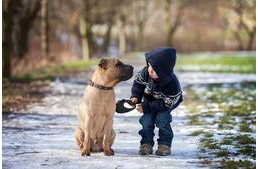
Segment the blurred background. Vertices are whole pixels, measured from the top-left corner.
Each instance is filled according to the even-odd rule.
[[[70,67],[84,66],[90,64],[90,60],[96,58],[112,56],[121,56],[133,52],[140,52],[163,46],[170,46],[176,48],[179,53],[183,53],[207,51],[254,51],[256,44],[255,38],[256,34],[256,15],[255,0],[107,0],[7,0],[2,0],[3,22],[3,37],[2,41],[3,49],[3,75],[5,78],[16,77],[27,74],[43,68],[48,68],[57,65],[62,65],[73,62]],[[79,63],[75,61],[84,61]]]
[[[3,75],[2,88],[3,168],[40,168],[50,166],[54,168],[126,168],[137,165],[148,168],[159,166],[167,168],[199,168],[194,165],[204,166],[210,168],[223,168],[227,169],[242,168],[255,168],[256,160],[256,0],[250,0],[2,0],[2,65]],[[77,106],[83,96],[85,86],[96,68],[101,57],[116,57],[126,63],[134,66],[135,73],[147,64],[143,52],[164,46],[174,47],[177,51],[177,61],[175,71],[180,81],[184,96],[184,101],[173,115],[173,128],[176,134],[171,158],[152,158],[149,164],[150,158],[137,158],[134,153],[138,153],[138,143],[137,132],[139,113],[115,116],[115,129],[118,134],[114,145],[118,155],[111,159],[102,158],[102,154],[81,160],[72,138],[76,122]],[[129,98],[133,77],[129,81],[119,84],[116,88],[116,99]]]

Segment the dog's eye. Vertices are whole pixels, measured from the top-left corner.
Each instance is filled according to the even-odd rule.
[[[118,67],[124,65],[120,62],[116,63],[116,66]]]

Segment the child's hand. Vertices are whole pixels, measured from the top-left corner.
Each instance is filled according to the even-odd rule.
[[[137,102],[138,104],[138,99],[135,97],[133,97],[132,96],[131,101],[136,104]]]
[[[136,106],[136,110],[141,113],[143,113],[143,110],[141,104],[137,104]]]

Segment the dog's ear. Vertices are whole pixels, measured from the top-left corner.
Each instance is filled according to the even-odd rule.
[[[104,59],[102,58],[99,63],[98,66],[103,69],[107,69],[107,61],[108,63],[107,59]]]

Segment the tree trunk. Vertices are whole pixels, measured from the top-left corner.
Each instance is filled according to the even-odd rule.
[[[37,14],[40,9],[40,1],[36,0],[34,1],[28,1],[28,3],[24,5],[20,3],[22,2],[21,1],[17,1],[17,10],[18,14],[14,17],[14,31],[12,39],[13,43],[14,52],[15,56],[22,58],[27,51],[28,47],[28,36],[34,22],[37,16]]]
[[[112,32],[113,23],[109,23],[108,26],[108,28],[105,34],[103,46],[103,51],[107,52],[108,51],[108,47],[110,46],[111,30]]]
[[[49,38],[48,34],[49,32],[49,28],[48,11],[48,0],[41,0],[41,42],[42,54],[44,57],[48,57],[49,55]]]
[[[144,32],[145,24],[148,18],[149,12],[148,8],[150,5],[149,6],[150,1],[146,0],[142,0],[138,1],[135,1],[133,4],[134,12],[136,15],[134,16],[136,21],[137,30],[136,37],[136,50],[141,51],[143,50],[144,46]]]
[[[79,28],[82,40],[82,46],[83,60],[87,60],[86,61],[90,60],[92,51],[93,43],[92,37],[92,33],[91,26],[92,26],[89,18],[91,18],[90,7],[91,7],[90,2],[91,1],[85,0],[80,0],[80,11]]]
[[[254,38],[255,40],[256,30],[256,26],[254,26],[252,30],[253,31],[248,32],[249,40],[248,38],[247,48],[245,49],[249,50],[252,50],[253,44]]]
[[[181,23],[184,12],[185,5],[183,1],[180,1],[178,0],[176,5],[177,7],[177,12],[175,16],[174,15],[175,20],[172,24],[171,17],[171,13],[170,15],[171,9],[171,0],[166,0],[165,13],[166,11],[166,22],[167,40],[167,45],[169,46],[173,46],[173,40],[176,32]]]
[[[84,17],[80,17],[80,32],[82,40],[82,46],[83,60],[84,60],[88,61],[90,58],[90,51],[89,42],[87,36],[87,25],[86,21]]]
[[[126,41],[125,26],[125,18],[124,16],[120,16],[118,19],[118,32],[119,46],[119,50],[120,54],[124,54],[126,51]]]
[[[143,36],[144,28],[144,24],[143,23],[139,23],[138,26],[138,38],[137,43],[138,41],[137,45],[137,49],[138,51],[142,51],[143,49],[144,43],[143,45],[144,41],[144,34]]]
[[[238,45],[238,50],[243,50],[244,49],[243,42],[241,38],[240,34],[237,30],[235,33],[234,31],[234,35],[237,41]]]
[[[3,28],[2,32],[3,36],[2,39],[3,57],[3,69],[2,67],[3,77],[10,79],[8,78],[10,78],[12,74],[11,69],[11,59],[12,41],[12,36],[14,21],[14,15],[17,9],[17,2],[16,0],[12,0],[14,1],[9,1],[4,3],[8,3],[6,9],[3,9]]]
[[[169,46],[171,45],[172,33],[172,29],[171,18],[170,14],[171,15],[170,13],[171,9],[170,10],[171,6],[171,0],[166,0],[165,9],[165,13],[166,17],[165,22],[165,26],[167,34],[166,44]]]
[[[8,78],[8,80],[11,76],[11,49],[12,41],[11,43],[12,26],[11,22],[12,18],[10,17],[9,19],[5,19],[5,17],[2,18],[4,18],[3,31],[3,39],[2,43],[3,51],[3,70],[2,68],[3,73],[3,77]]]

